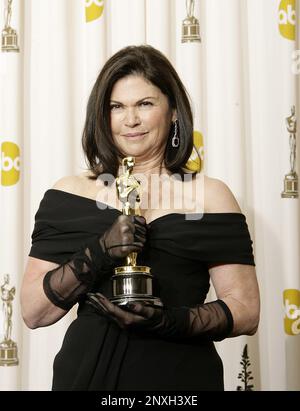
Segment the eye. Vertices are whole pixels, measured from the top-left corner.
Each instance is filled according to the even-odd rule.
[[[153,104],[149,101],[144,101],[140,103],[140,106],[144,107],[143,106],[145,107],[148,106],[152,106]]]
[[[121,108],[121,105],[117,104],[112,104],[111,103],[110,108],[111,111],[116,110]]]

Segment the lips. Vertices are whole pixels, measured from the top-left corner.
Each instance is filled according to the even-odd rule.
[[[144,136],[149,133],[147,132],[143,133],[141,132],[138,132],[134,133],[130,133],[122,134],[122,137],[124,137],[128,139],[129,140],[139,140],[139,139],[144,137]]]
[[[123,134],[124,137],[139,137],[144,135],[148,133],[146,132],[134,132],[136,133],[131,133]]]

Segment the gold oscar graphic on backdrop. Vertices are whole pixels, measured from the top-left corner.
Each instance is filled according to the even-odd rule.
[[[6,1],[5,14],[5,25],[3,30],[2,31],[2,51],[5,52],[19,52],[18,39],[17,31],[13,29],[10,25],[12,13],[12,1],[14,0],[5,0]]]
[[[10,142],[3,142],[1,146],[1,155],[0,159],[1,169],[1,186],[10,186],[14,185],[19,181],[20,175],[20,151],[18,145],[14,143]]]
[[[189,42],[201,42],[199,21],[195,18],[194,13],[194,0],[186,0],[186,7],[187,17],[183,20],[182,25],[182,37],[181,41],[182,43]]]
[[[7,273],[4,277],[4,284],[0,286],[3,314],[3,325],[4,339],[0,343],[0,366],[7,366],[18,365],[19,361],[18,360],[17,344],[11,339],[12,325],[13,301],[15,294],[15,287],[9,287],[9,276]]]
[[[297,125],[297,121],[295,113],[295,106],[292,106],[291,111],[291,115],[286,118],[286,123],[289,134],[290,156],[290,172],[285,176],[284,183],[284,190],[281,195],[282,198],[298,198],[298,176],[296,172],[296,143]]]
[[[294,289],[286,289],[283,293],[284,313],[285,311],[284,323],[284,327],[286,334],[290,335],[295,336],[300,334],[300,290]]]
[[[278,18],[279,30],[281,35],[285,38],[289,40],[296,40],[296,5],[295,0],[282,0],[279,5]]]
[[[201,133],[198,131],[194,131],[193,136],[194,147],[192,153],[185,166],[185,169],[188,170],[195,172],[200,172],[203,167],[204,153],[203,141],[203,137]]]
[[[95,20],[101,17],[102,14],[104,9],[104,0],[85,0],[85,6],[86,18],[86,22],[90,22]]]
[[[151,268],[147,266],[141,266],[137,265],[137,252],[131,252],[126,258],[126,265],[115,268],[112,278],[113,288],[113,296],[110,301],[118,305],[124,305],[130,302],[142,302],[156,306],[162,306],[160,299],[152,295],[152,284],[153,276],[151,273]],[[134,157],[127,157],[122,160],[123,173],[116,180],[116,185],[118,197],[122,203],[122,210],[124,215],[141,215],[140,209],[141,193],[141,184],[132,174],[135,161]]]

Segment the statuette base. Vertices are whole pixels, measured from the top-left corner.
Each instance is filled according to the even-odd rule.
[[[152,281],[153,277],[150,271],[150,267],[144,266],[121,266],[116,268],[115,269],[115,273],[112,277],[113,287],[113,296],[110,301],[120,306],[125,305],[130,302],[140,302],[154,306],[161,307],[162,303],[159,298],[152,295]]]
[[[297,199],[299,197],[298,188],[298,177],[296,173],[290,173],[285,176],[284,183],[284,191],[281,193],[281,197],[284,198],[293,198]]]
[[[19,52],[18,39],[17,33],[15,29],[14,31],[10,26],[2,31],[2,52]]]
[[[198,20],[194,17],[189,17],[184,20],[183,19],[182,28],[182,37],[181,41],[182,43],[189,42],[201,42],[200,32],[200,28]]]
[[[14,366],[19,364],[18,356],[17,347],[16,343],[11,340],[7,341],[2,341],[0,344],[0,366]]]

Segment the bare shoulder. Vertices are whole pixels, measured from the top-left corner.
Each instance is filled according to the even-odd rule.
[[[84,189],[88,180],[87,176],[89,176],[87,172],[78,175],[66,176],[65,176],[60,179],[54,184],[52,188],[54,189],[63,191],[68,192],[74,194],[81,195],[84,191]]]
[[[205,212],[212,213],[242,213],[238,203],[229,187],[222,181],[218,179],[204,176],[204,196]]]

